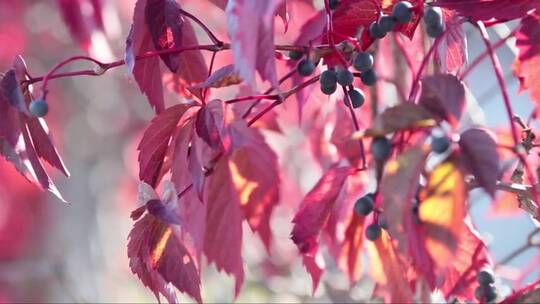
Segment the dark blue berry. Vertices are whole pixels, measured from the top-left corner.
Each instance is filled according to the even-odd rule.
[[[49,109],[48,105],[46,101],[42,99],[38,99],[32,101],[29,106],[29,110],[32,115],[38,117],[43,117],[48,114]]]
[[[374,62],[373,56],[370,53],[366,52],[362,52],[357,54],[353,62],[353,67],[357,70],[361,72],[365,72],[373,68]]]
[[[440,136],[442,137],[436,137],[432,139],[431,146],[432,151],[438,154],[441,154],[447,151],[451,144],[449,139],[445,136]]]
[[[325,71],[321,73],[320,80],[319,79],[321,86],[327,87],[331,86],[335,86],[337,81],[337,73],[333,70],[325,70]]]
[[[364,93],[360,90],[358,89],[354,89],[348,92],[353,108],[357,108],[361,107],[364,103],[365,99]]]
[[[376,223],[372,223],[366,228],[365,235],[367,239],[371,241],[375,241],[380,238],[380,237],[382,233],[381,227]]]
[[[330,9],[334,10],[339,6],[340,2],[340,0],[329,0],[329,5]]]
[[[337,73],[337,81],[340,85],[345,86],[347,86],[352,85],[352,84],[354,80],[354,75],[348,70],[339,70]]]
[[[381,29],[379,25],[375,20],[374,22],[372,22],[369,28],[369,32],[370,36],[374,39],[379,39],[383,38],[386,34],[386,32]]]
[[[298,63],[297,70],[300,75],[304,76],[308,76],[314,73],[314,72],[316,68],[315,64],[309,58],[305,58]]]
[[[383,32],[387,33],[393,31],[396,25],[396,21],[392,16],[386,15],[382,15],[379,19],[378,21],[379,27]]]
[[[442,25],[437,25],[433,26],[429,25],[430,26],[426,26],[426,32],[429,37],[436,38],[440,36],[443,32],[444,30],[444,26]]]
[[[412,10],[411,12],[412,5],[410,2],[406,1],[402,1],[395,4],[392,11],[392,15],[400,24],[404,24],[410,22],[412,19]]]
[[[293,50],[289,52],[289,58],[296,61],[296,60],[300,60],[303,56],[304,54],[302,52],[294,50]]]
[[[362,83],[368,86],[371,86],[375,84],[377,80],[377,77],[375,71],[372,69],[369,70],[361,73],[360,76]]]
[[[363,216],[367,216],[368,215],[372,212],[374,208],[374,205],[373,196],[369,194],[360,198],[355,202],[354,209],[357,215]]]
[[[481,285],[486,286],[495,282],[493,274],[490,271],[486,270],[481,270],[477,275],[477,280]]]
[[[378,161],[385,161],[390,157],[392,150],[392,145],[390,141],[384,136],[379,136],[381,137],[376,137],[372,140],[371,149],[371,153],[374,159]]]
[[[497,297],[497,291],[493,285],[479,285],[475,290],[475,296],[477,300],[482,301],[489,302],[493,302]]]
[[[443,24],[442,11],[439,7],[433,7],[429,6],[424,12],[424,16],[423,17],[424,23],[428,26],[442,25]]]
[[[323,86],[322,84],[320,88],[322,93],[326,95],[330,95],[334,93],[337,89],[337,84],[334,84],[329,86]]]

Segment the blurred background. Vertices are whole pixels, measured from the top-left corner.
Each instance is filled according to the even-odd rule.
[[[5,160],[0,158],[0,302],[155,302],[155,297],[130,273],[126,251],[127,236],[132,224],[128,214],[137,207],[136,199],[137,177],[136,146],[147,123],[154,114],[123,66],[100,77],[80,77],[53,81],[50,91],[51,110],[47,118],[55,142],[72,176],[68,179],[53,171],[52,177],[70,204],[66,205],[21,178]],[[22,53],[33,76],[42,75],[59,61],[74,55],[88,53],[101,60],[108,61],[123,58],[124,42],[130,25],[135,0],[101,0],[102,19],[91,21],[94,0],[77,0],[83,4],[81,23],[88,27],[88,33],[78,36],[72,35],[64,22],[60,5],[69,4],[70,0],[0,0],[0,71],[9,69],[15,56]],[[329,261],[319,289],[312,297],[310,278],[302,266],[295,247],[289,239],[291,210],[278,207],[273,225],[276,235],[276,253],[269,258],[258,240],[245,228],[244,253],[247,279],[237,302],[356,302],[369,299],[374,285],[366,277],[350,290],[347,278]],[[528,216],[515,207],[516,202],[510,197],[493,203],[478,189],[470,194],[473,221],[488,244],[495,260],[504,259],[508,254],[524,244],[534,225]],[[503,131],[507,124],[502,99],[489,61],[485,61],[469,77],[469,87],[484,112],[486,125]],[[538,249],[530,249],[498,270],[500,289],[503,293],[539,277],[540,255]],[[516,113],[527,119],[533,109],[527,93],[519,94],[519,83],[512,73],[512,66],[516,51],[511,40],[498,50]],[[203,298],[208,302],[228,302],[233,300],[233,281],[211,267],[204,267]],[[306,149],[292,149],[300,154],[280,161],[295,164],[297,178],[301,186],[297,194],[286,199],[299,201],[320,176],[321,172],[317,166],[305,166],[304,161],[310,158]],[[203,1],[181,1],[184,9],[198,16],[221,37],[226,38],[224,13]],[[291,29],[278,40],[291,43],[296,38],[307,8],[299,4],[291,12]],[[485,49],[476,31],[466,27],[469,44],[469,58],[474,58]],[[302,127],[290,127],[287,145],[298,148],[303,144]],[[490,34],[495,40],[517,24],[490,30]],[[179,97],[168,92],[168,103],[176,103]],[[67,69],[85,68],[89,66],[75,63]],[[231,60],[227,54],[218,59],[218,64]],[[235,93],[224,91],[223,99]],[[321,6],[321,1],[314,1],[316,8]],[[276,20],[278,30],[282,25]]]

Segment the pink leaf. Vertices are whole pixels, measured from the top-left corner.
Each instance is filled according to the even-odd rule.
[[[128,237],[128,256],[130,260],[130,267],[133,273],[137,275],[144,285],[150,289],[159,300],[159,294],[164,295],[170,303],[176,303],[178,302],[170,284],[192,297],[199,303],[203,303],[200,293],[200,281],[199,272],[195,262],[191,255],[183,243],[178,239],[173,231],[166,225],[159,222],[148,215],[136,222]]]
[[[180,7],[175,0],[146,0],[145,12],[145,21],[151,37],[154,47],[157,51],[161,51],[180,47],[182,44],[182,27],[184,23],[183,17],[180,13]],[[179,67],[179,54],[161,54],[160,56],[163,61],[172,72],[176,72]]]
[[[462,133],[459,144],[462,154],[462,159],[466,168],[475,176],[480,186],[485,189],[487,193],[493,197],[496,190],[496,183],[498,179],[499,157],[497,150],[497,145],[493,137],[486,130],[477,128],[471,128]]]
[[[538,67],[540,63],[540,49],[539,45],[540,39],[540,14],[536,13],[528,16],[522,19],[520,28],[516,35],[516,45],[519,49],[519,54],[514,66],[515,66],[516,74],[519,77],[521,85],[521,90],[528,89],[531,99],[538,104],[540,103],[540,86],[536,85],[540,82],[540,75]]]
[[[431,112],[435,116],[441,119],[447,120],[453,127],[456,127],[461,117],[465,103],[465,89],[463,84],[456,76],[449,74],[437,74],[439,75],[429,76],[422,80],[422,92],[418,103]]]
[[[238,295],[244,280],[244,276],[242,252],[242,225],[243,215],[227,159],[221,159],[216,165],[211,175],[209,175],[205,186],[205,203],[207,204],[206,227],[204,245],[204,250],[209,262],[214,262],[218,270],[222,270],[229,274],[234,275],[236,280],[235,290],[235,294]]]
[[[270,219],[273,210],[279,201],[279,195],[280,179],[277,156],[267,144],[259,130],[247,127],[244,121],[240,121],[230,125],[233,143],[238,143],[238,138],[241,143],[235,146],[235,150],[231,156],[230,165],[232,176],[246,219],[253,231],[257,232],[260,236],[268,250],[270,249],[271,234],[270,227]]]
[[[437,0],[432,4],[456,11],[460,15],[471,19],[472,21],[496,19],[506,21],[522,17],[527,14],[528,11],[539,8],[540,4],[537,0],[458,0]]]
[[[332,166],[321,178],[317,183],[304,198],[298,211],[293,220],[294,226],[291,234],[291,238],[298,247],[301,253],[311,255],[317,251],[319,235],[329,216],[335,202],[343,187],[343,185],[348,176],[354,174],[354,170],[350,167],[342,167]]]
[[[150,104],[158,114],[163,111],[165,107],[164,103],[163,88],[161,77],[160,60],[156,57],[151,57],[144,60],[136,60],[136,56],[144,54],[151,51],[155,51],[152,40],[145,23],[145,16],[144,12],[146,4],[146,0],[138,0],[135,5],[133,19],[133,23],[126,41],[125,60],[129,70],[133,75],[140,89],[148,98]]]
[[[192,106],[184,104],[179,104],[169,108],[154,118],[145,132],[138,147],[139,153],[138,162],[139,160],[139,179],[155,187],[159,180],[161,167],[168,148],[170,139],[179,121],[183,115]]]
[[[227,14],[229,33],[231,40],[231,45],[234,57],[234,63],[239,76],[253,87],[255,87],[255,72],[257,71],[263,80],[269,81],[273,87],[277,87],[278,83],[276,73],[275,56],[274,35],[274,16],[276,12],[283,0],[229,0],[227,7]]]

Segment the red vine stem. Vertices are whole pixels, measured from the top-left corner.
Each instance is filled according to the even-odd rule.
[[[332,49],[338,56],[344,67],[346,68],[348,67],[348,63],[346,59],[343,56],[337,49],[333,38],[334,31],[333,29],[332,10],[330,6],[329,0],[324,1],[327,18],[327,38],[330,45]]]
[[[195,22],[203,29],[214,44],[219,46],[223,44],[223,42],[219,40],[207,26],[199,19],[193,15],[186,11],[182,9],[180,9],[180,13],[185,16],[189,18]]]
[[[476,26],[480,33],[483,41],[485,45],[488,52],[489,57],[492,63],[495,73],[501,92],[506,110],[508,116],[509,124],[512,133],[512,137],[516,148],[520,142],[515,124],[513,119],[514,115],[506,84],[498,57],[495,52],[491,44],[489,36],[486,29],[484,25],[481,21],[476,22]]]
[[[67,59],[56,64],[43,78],[43,99],[45,99],[47,92],[46,88],[49,80],[52,74],[64,66],[70,63],[75,61],[82,60],[90,61],[97,64],[98,66],[103,67],[104,65],[103,63],[95,59],[88,56],[74,56]],[[86,72],[90,70],[84,70],[86,71],[80,71],[82,72]]]
[[[256,99],[248,108],[244,113],[241,118],[247,118],[252,111],[255,107],[255,106],[259,104],[262,99]],[[296,73],[296,69],[292,69],[292,70],[282,77],[278,82],[280,85],[285,81],[291,77]],[[263,93],[263,95],[269,94],[276,88],[272,87],[271,86],[268,90]]]
[[[346,87],[343,86],[342,89],[343,89],[344,97],[347,106],[349,110],[354,127],[356,131],[359,131],[360,129],[356,115],[353,108],[352,103],[347,92]],[[360,168],[364,169],[368,167],[367,166],[365,151],[364,143],[362,138],[359,139],[360,150],[360,154],[362,162],[362,167]]]
[[[478,20],[476,26],[480,33],[483,41],[486,47],[493,66],[503,99],[504,104],[509,120],[509,124],[512,134],[512,136],[516,149],[520,146],[520,142],[515,124],[514,123],[514,114],[509,96],[507,87],[499,60],[490,42],[486,28],[482,22]],[[526,160],[526,157],[517,149],[516,154],[524,166],[530,182],[534,184],[535,179],[532,171]],[[537,198],[538,198],[536,187],[532,187],[533,198],[535,202],[538,202]],[[537,212],[537,217],[540,216],[540,208]]]

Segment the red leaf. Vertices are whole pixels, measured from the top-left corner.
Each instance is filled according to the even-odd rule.
[[[499,158],[497,150],[497,145],[491,134],[483,129],[475,128],[471,128],[462,133],[459,144],[462,154],[462,159],[466,169],[470,171],[476,178],[480,186],[485,189],[493,198],[496,190],[496,183],[498,178]]]
[[[27,119],[28,128],[38,156],[46,161],[51,165],[59,170],[65,175],[69,177],[69,173],[52,142],[52,141],[49,135],[47,125],[43,119],[33,118]]]
[[[242,225],[243,215],[231,173],[229,165],[226,159],[222,159],[216,165],[212,174],[208,176],[205,189],[205,197],[204,201],[207,205],[206,226],[204,245],[204,250],[209,262],[214,262],[218,270],[224,270],[226,273],[234,275],[236,279],[235,294],[238,295],[244,280],[244,276],[242,252]]]
[[[303,258],[303,263],[306,269],[310,275],[312,279],[312,293],[314,294],[317,289],[322,275],[324,271],[325,265],[322,255],[318,253],[314,256],[303,255],[302,260]]]
[[[29,134],[27,126],[21,121],[21,131],[24,144],[22,147],[16,147],[15,151],[21,158],[21,159],[25,161],[24,164],[31,175],[38,181],[42,188],[47,190],[56,196],[62,201],[65,202],[64,198],[62,196],[54,184],[45,170],[42,164],[36,151],[31,138]]]
[[[202,83],[193,87],[196,88],[217,88],[240,84],[242,81],[234,70],[234,65],[227,65],[215,71]]]
[[[136,222],[128,237],[128,256],[130,260],[130,267],[133,273],[137,275],[145,286],[151,290],[159,301],[159,293],[165,296],[170,303],[178,303],[177,299],[170,285],[171,284],[178,288],[181,292],[186,293],[193,298],[199,303],[203,303],[200,293],[200,281],[199,272],[195,262],[191,255],[185,246],[177,237],[173,231],[166,225],[159,222],[148,215]]]
[[[177,73],[172,75],[169,80],[166,74],[166,83],[167,87],[187,98],[192,98],[192,96],[196,96],[202,100],[202,89],[198,88],[192,88],[193,85],[204,81],[207,77],[209,72],[204,58],[200,50],[190,50],[178,54],[179,67]],[[183,23],[182,32],[182,46],[194,46],[199,44],[196,34],[190,21]]]
[[[151,57],[144,60],[135,60],[136,56],[152,51],[155,51],[152,40],[145,23],[145,17],[144,12],[146,4],[146,0],[138,0],[135,5],[133,19],[133,23],[126,41],[125,60],[129,70],[133,75],[141,91],[148,97],[150,104],[158,114],[163,111],[165,107],[164,103],[163,88],[161,77],[161,71],[158,57]]]
[[[445,25],[448,30],[436,51],[436,54],[444,72],[455,72],[467,63],[467,39],[463,30],[462,21],[455,12],[447,9],[443,9],[443,14]]]
[[[529,10],[540,8],[540,3],[536,0],[458,0],[437,0],[432,4],[456,11],[460,15],[475,21],[481,20],[482,21],[493,19],[498,19],[504,21],[520,18],[526,15]]]
[[[155,50],[159,51],[181,47],[182,43],[182,27],[184,23],[183,17],[180,13],[180,7],[175,0],[146,0],[145,12],[145,21],[154,45]],[[177,72],[180,64],[178,54],[161,54],[160,56],[163,61],[172,72]]]
[[[9,70],[0,81],[0,118],[0,139],[6,139],[0,142],[0,152],[6,159],[12,163],[19,172],[29,180],[34,180],[44,189],[49,191],[58,197],[61,201],[65,201],[45,170],[39,158],[41,156],[49,160],[53,163],[58,160],[57,166],[65,170],[52,144],[43,142],[44,138],[38,136],[34,140],[30,127],[31,119],[26,116],[26,102],[25,97],[30,98],[30,95],[23,96],[16,74],[14,70]],[[46,154],[54,150],[54,154]]]
[[[294,226],[291,234],[291,238],[298,247],[301,253],[309,255],[313,255],[317,251],[318,245],[318,240],[321,230],[324,226],[329,216],[335,202],[343,187],[344,183],[348,176],[354,174],[354,169],[350,167],[337,167],[335,165],[327,171],[304,198],[298,211],[293,220]]]
[[[477,274],[482,268],[491,263],[487,248],[474,229],[468,223],[460,236],[460,241],[458,245],[456,253],[452,257],[452,266],[440,276],[445,280],[439,286],[444,295],[448,299],[451,295],[462,299],[473,299],[476,286],[470,283],[476,279]]]
[[[235,68],[241,78],[247,82],[253,87],[255,87],[255,72],[257,71],[263,80],[269,81],[276,88],[278,84],[276,72],[275,57],[274,34],[274,16],[276,12],[283,0],[229,0],[227,7],[227,14],[229,33],[234,59]]]
[[[436,117],[446,120],[455,128],[459,122],[462,114],[465,103],[465,89],[463,84],[456,76],[449,74],[437,74],[439,75],[429,76],[422,80],[422,92],[418,103],[431,112]]]
[[[138,147],[139,153],[138,162],[139,160],[139,179],[155,187],[159,180],[161,167],[168,148],[170,139],[179,121],[186,111],[191,108],[191,105],[183,104],[179,104],[169,108],[154,118],[145,132]]]
[[[531,99],[535,101],[537,104],[540,103],[540,86],[537,85],[540,83],[540,75],[538,67],[540,64],[540,14],[536,13],[528,16],[522,19],[520,28],[516,35],[516,45],[519,49],[519,54],[514,65],[516,73],[520,80],[522,90],[528,89]]]
[[[14,96],[20,96],[21,93],[13,94],[18,90],[20,93],[20,90],[14,71],[10,69],[2,78],[0,82],[0,117],[3,117],[0,120],[0,138],[5,138],[13,149],[17,144],[20,134],[20,127],[19,129],[20,122],[19,109],[21,106],[18,98],[13,99]],[[13,87],[18,88],[14,91]]]
[[[381,191],[380,191],[382,206],[385,211],[385,218],[389,224],[389,230],[391,235],[398,242],[398,250],[401,252],[407,252],[413,245],[408,243],[408,235],[407,228],[408,218],[412,216],[411,212],[413,199],[419,187],[419,179],[421,174],[424,169],[427,155],[426,149],[419,147],[413,147],[398,156],[397,159],[391,161],[386,165],[384,174],[381,183]]]
[[[365,217],[360,216],[353,212],[353,214],[349,222],[345,231],[345,239],[342,247],[341,256],[339,262],[342,269],[346,269],[351,285],[358,281],[362,272],[361,263],[360,265],[362,247],[364,234],[364,227]]]
[[[435,264],[433,269],[426,269],[430,275],[438,274],[437,283],[444,279],[443,274],[452,267],[452,260],[459,251],[459,245],[462,236],[467,228],[465,224],[467,190],[463,174],[459,169],[454,160],[451,158],[436,166],[427,177],[427,181],[420,194],[420,202],[417,215],[419,223],[418,225],[413,224],[420,236],[422,243],[415,245],[425,247]],[[432,288],[435,281],[430,281]],[[410,248],[416,244],[411,244]]]
[[[370,253],[372,271],[377,272],[372,274],[374,276],[374,280],[386,289],[385,298],[385,302],[392,303],[413,303],[413,297],[412,292],[409,286],[406,274],[406,266],[401,260],[395,249],[391,239],[387,232],[383,230],[381,237],[370,245]]]
[[[213,149],[221,148],[226,150],[230,145],[230,139],[225,129],[224,106],[223,102],[219,100],[213,100],[209,102],[198,111],[196,118],[195,128],[197,135],[201,138]]]
[[[190,143],[192,139],[193,125],[191,120],[179,127],[170,146],[171,146],[171,180],[176,185],[177,191],[181,191],[192,183],[192,179],[189,172],[188,161],[188,157],[190,153]]]
[[[279,203],[279,196],[280,178],[279,174],[277,156],[268,145],[261,134],[257,129],[250,128],[243,122],[238,121],[230,126],[233,142],[237,137],[241,141],[231,156],[229,165],[232,173],[232,178],[236,188],[240,202],[244,211],[246,219],[253,231],[258,232],[268,251],[270,248],[271,235],[270,224],[270,219],[273,209]]]

